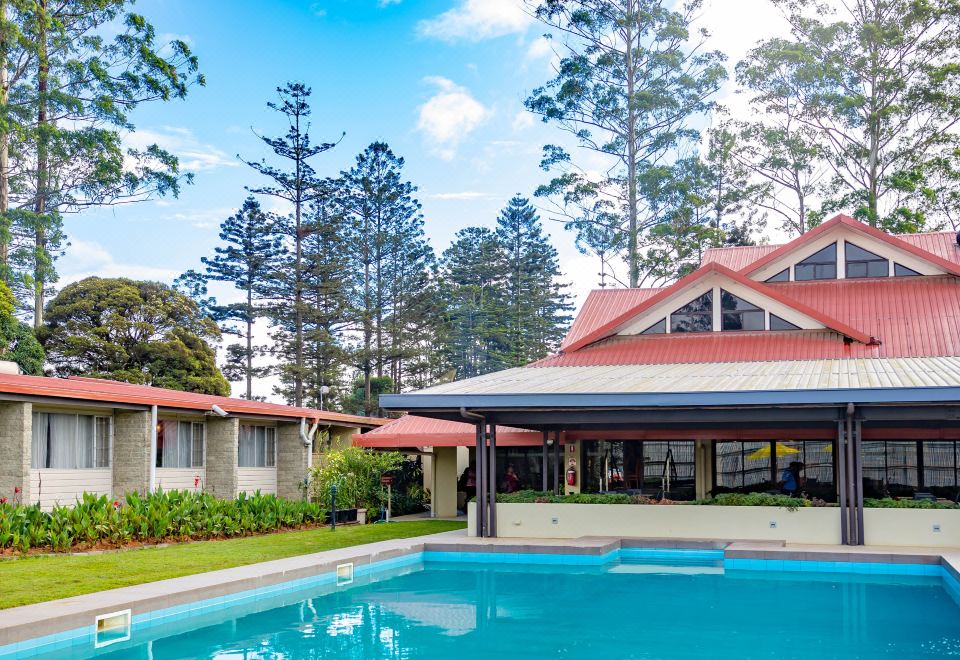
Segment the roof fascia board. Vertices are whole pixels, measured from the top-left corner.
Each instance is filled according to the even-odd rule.
[[[719,406],[838,406],[851,402],[855,404],[944,403],[960,403],[960,387],[919,387],[915,388],[845,388],[798,390],[761,390],[718,392],[583,393],[517,394],[403,394],[381,395],[381,408],[402,411],[432,410],[436,411],[455,410],[461,408],[491,410],[538,409],[639,408],[652,407],[697,408]]]

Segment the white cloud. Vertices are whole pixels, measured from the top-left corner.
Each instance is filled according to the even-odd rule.
[[[462,201],[467,200],[491,198],[492,194],[476,191],[461,191],[457,192],[451,192],[430,194],[426,195],[427,198],[441,200],[455,200]]]
[[[128,147],[140,150],[146,149],[150,145],[155,144],[179,157],[181,169],[187,171],[203,171],[223,167],[236,167],[241,163],[217,147],[199,141],[190,129],[170,126],[164,126],[158,129],[139,129],[125,136],[125,142]]]
[[[534,19],[523,8],[522,0],[461,0],[458,6],[443,13],[432,19],[421,21],[417,27],[420,36],[439,39],[450,42],[461,40],[477,41],[511,34],[524,33]]]
[[[492,111],[474,98],[468,90],[443,77],[432,76],[424,79],[428,83],[439,88],[437,92],[420,107],[418,124],[417,128],[425,137],[433,152],[445,160],[452,159],[460,142],[492,116]]]
[[[60,288],[68,284],[91,276],[106,277],[124,277],[141,280],[171,282],[180,274],[174,270],[133,263],[118,262],[108,250],[97,242],[77,239],[73,239],[67,252],[59,266],[61,274],[58,284]]]
[[[518,132],[527,129],[534,125],[534,116],[531,112],[524,110],[520,110],[515,116],[512,122],[512,127],[513,131]]]
[[[526,53],[526,59],[532,61],[554,56],[554,52],[551,40],[544,36],[540,36],[529,44]]]

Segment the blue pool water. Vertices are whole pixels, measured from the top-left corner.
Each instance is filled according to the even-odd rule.
[[[444,658],[467,659],[608,658],[739,658],[940,658],[960,655],[960,608],[940,576],[785,572],[724,569],[723,562],[707,559],[667,559],[652,557],[616,560],[600,566],[564,566],[509,563],[422,562],[355,580],[349,587],[327,586],[193,617],[134,632],[132,640],[95,651],[90,644],[59,650],[50,657],[138,658],[160,660],[175,658]]]

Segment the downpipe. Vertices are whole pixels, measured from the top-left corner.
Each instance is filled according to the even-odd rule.
[[[486,504],[487,506],[486,485],[486,418],[482,415],[468,411],[465,407],[460,407],[460,414],[462,418],[477,423],[475,480],[476,484],[476,534],[479,538],[488,536]]]

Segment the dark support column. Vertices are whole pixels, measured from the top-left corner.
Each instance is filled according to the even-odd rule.
[[[497,534],[496,499],[497,473],[496,450],[496,425],[492,422],[489,426],[489,497],[488,536],[496,538]]]
[[[862,430],[862,420],[855,420],[854,439],[854,477],[856,488],[857,536],[859,545],[864,545],[864,514],[863,491],[862,450],[861,432]]]
[[[546,492],[548,489],[548,473],[549,469],[548,462],[548,432],[543,430],[542,439],[542,491]]]
[[[477,422],[476,457],[476,467],[475,471],[476,479],[476,536],[481,537],[486,536],[486,501],[485,480],[486,450],[484,422]]]
[[[554,490],[557,495],[561,494],[562,492],[560,477],[561,450],[560,441],[560,432],[555,430],[554,435]]]
[[[854,446],[852,416],[848,411],[846,418],[845,436],[846,438],[846,468],[847,494],[848,498],[847,503],[847,508],[849,523],[849,545],[859,545],[860,541],[857,535],[857,529],[856,488],[854,476]]]
[[[849,522],[847,505],[847,473],[845,455],[846,455],[845,430],[845,424],[844,420],[838,421],[837,438],[836,457],[838,465],[838,476],[837,480],[840,510],[841,530],[841,541],[843,545],[849,545],[848,528]]]

